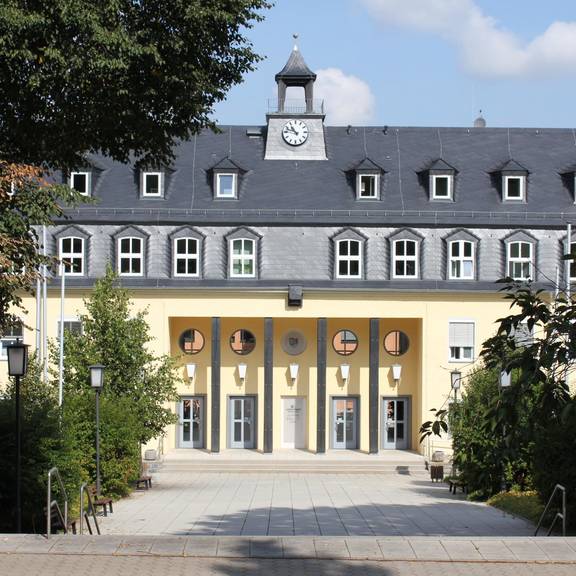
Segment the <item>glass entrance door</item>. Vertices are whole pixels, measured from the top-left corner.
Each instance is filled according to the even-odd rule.
[[[230,448],[245,448],[250,449],[255,447],[255,399],[252,397],[236,397],[230,399],[230,427],[231,433]]]
[[[383,410],[382,445],[384,449],[408,449],[408,401],[406,398],[402,399],[394,398],[385,398],[383,401]]]
[[[334,423],[333,430],[333,449],[357,449],[357,398],[335,398],[333,401],[333,419]]]
[[[203,431],[204,415],[204,398],[200,397],[193,397],[191,398],[183,398],[180,404],[180,431],[179,446],[183,448],[204,448],[204,435]]]

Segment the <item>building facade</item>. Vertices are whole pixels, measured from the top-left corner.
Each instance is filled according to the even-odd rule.
[[[488,129],[481,120],[472,128],[326,127],[323,103],[314,99],[314,77],[296,47],[283,70],[277,75],[278,98],[269,109],[264,126],[222,126],[218,133],[205,132],[178,146],[173,164],[142,170],[97,156],[88,158],[84,169],[57,177],[96,200],[96,204],[68,210],[68,217],[48,230],[47,250],[66,261],[65,320],[69,329],[80,329],[76,321],[93,283],[111,263],[129,289],[136,309],[148,308],[156,352],[176,356],[181,367],[177,425],[167,430],[164,448],[255,449],[267,452],[290,447],[315,451],[350,449],[373,453],[389,449],[420,450],[418,426],[452,398],[450,371],[466,372],[476,363],[482,342],[494,333],[496,319],[508,314],[496,281],[504,275],[550,287],[555,282],[568,283],[576,269],[561,258],[572,246],[566,229],[575,216],[576,137],[573,129]],[[55,274],[48,291],[48,332],[56,338],[60,313],[60,280]],[[34,303],[28,299],[28,325],[35,325]],[[34,335],[23,335],[32,345]],[[18,334],[7,334],[4,343]]]

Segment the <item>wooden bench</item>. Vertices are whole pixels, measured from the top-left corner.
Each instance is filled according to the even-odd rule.
[[[91,484],[88,488],[92,501],[95,510],[96,512],[99,506],[103,509],[104,516],[107,516],[109,507],[110,513],[113,513],[113,502],[112,498],[108,497],[97,496],[97,491],[95,486]]]
[[[136,489],[140,489],[142,488],[147,490],[148,489],[152,487],[152,477],[148,475],[142,474],[136,481]]]

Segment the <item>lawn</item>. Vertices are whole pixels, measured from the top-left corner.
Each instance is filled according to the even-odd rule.
[[[509,513],[527,519],[536,525],[544,509],[544,505],[539,498],[538,494],[534,491],[518,492],[513,491],[511,492],[504,492],[497,494],[489,499],[487,503],[492,506]]]

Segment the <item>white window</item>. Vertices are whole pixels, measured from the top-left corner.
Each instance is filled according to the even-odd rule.
[[[83,332],[82,327],[82,322],[77,319],[64,319],[64,332],[68,332],[73,335],[81,336]],[[60,334],[60,329],[61,325],[59,320],[57,326],[57,337],[59,340]]]
[[[337,243],[337,250],[336,273],[337,278],[361,278],[362,268],[361,242],[357,240],[339,240]]]
[[[147,197],[160,197],[163,195],[162,184],[162,172],[144,172],[142,178],[142,196]]]
[[[532,268],[533,266],[532,255],[533,245],[529,242],[510,242],[507,247],[508,276],[515,280],[528,280],[532,278],[533,274]]]
[[[377,174],[359,174],[357,182],[357,191],[358,189],[357,197],[360,199],[378,199],[379,182],[379,178]]]
[[[90,196],[91,192],[91,174],[88,172],[72,172],[70,175],[70,187],[75,190],[79,193],[86,196]]]
[[[232,173],[218,173],[216,176],[216,197],[219,198],[233,199],[237,197],[236,188],[236,174]]]
[[[144,267],[143,240],[139,238],[131,237],[126,237],[118,239],[118,274],[124,276],[142,276]]]
[[[449,324],[449,360],[455,362],[471,362],[474,358],[474,334],[475,326],[474,322],[468,321],[451,321]]]
[[[569,274],[570,280],[576,280],[576,261],[573,257],[573,259],[568,260],[569,264]],[[569,253],[572,254],[576,254],[576,242],[571,242],[569,245]]]
[[[525,199],[526,177],[522,175],[518,176],[514,176],[506,175],[504,178],[504,200],[511,200],[522,201]]]
[[[414,240],[396,240],[393,244],[393,278],[418,278],[418,243]]]
[[[458,241],[453,241],[449,243],[449,279],[474,279],[474,265],[475,261],[474,256],[474,243],[471,241],[460,240]]]
[[[77,237],[65,237],[59,239],[59,258],[63,265],[65,274],[71,276],[80,276],[84,275],[84,261],[85,257],[84,252],[84,239]]]
[[[230,277],[255,277],[255,240],[241,238],[239,239],[230,240],[231,247],[230,270]]]
[[[6,347],[14,343],[19,339],[23,339],[23,327],[21,323],[15,326],[8,328],[6,332],[0,336],[0,360],[7,360],[7,354]]]
[[[437,175],[435,174],[431,176],[432,194],[432,199],[450,200],[452,199],[453,189],[453,175]]]
[[[174,240],[174,276],[180,276],[195,277],[199,275],[199,241],[194,238],[178,238]]]

